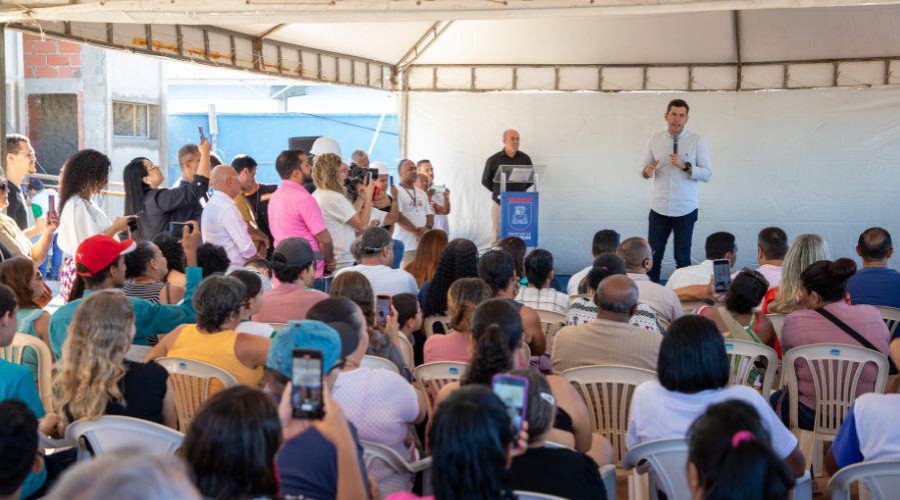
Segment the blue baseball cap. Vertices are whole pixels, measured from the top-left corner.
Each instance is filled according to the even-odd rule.
[[[271,342],[266,363],[266,367],[276,371],[289,378],[292,374],[292,353],[294,349],[308,349],[321,351],[323,361],[322,366],[326,373],[336,366],[341,358],[341,337],[336,330],[324,322],[308,320],[290,322],[278,332]]]

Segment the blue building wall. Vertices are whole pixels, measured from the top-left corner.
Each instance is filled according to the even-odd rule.
[[[266,183],[278,183],[279,179],[274,168],[274,160],[281,151],[288,148],[288,138],[299,136],[327,136],[335,139],[341,146],[345,160],[349,160],[350,155],[354,149],[367,150],[381,115],[314,115],[291,113],[287,114],[219,114],[218,119],[217,155],[227,164],[236,154],[244,153],[253,157],[260,165],[257,171],[258,181]],[[202,126],[208,135],[208,116],[204,114],[178,114],[168,116],[167,125],[169,180],[174,181],[178,176],[177,152],[182,144],[198,142],[198,126]],[[399,157],[399,145],[398,122],[396,115],[387,115],[370,159],[384,162],[393,168]]]

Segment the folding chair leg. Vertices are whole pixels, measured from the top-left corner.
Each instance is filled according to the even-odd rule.
[[[824,474],[824,466],[823,462],[824,456],[824,441],[820,439],[815,439],[814,441],[812,462],[813,470],[813,477],[822,477]]]
[[[629,500],[649,500],[649,474],[639,474],[636,468],[628,475],[628,492]]]
[[[798,429],[796,431],[799,443],[798,444],[800,449],[803,454],[805,459],[808,464],[814,464],[815,432]],[[820,466],[819,470],[821,470]]]

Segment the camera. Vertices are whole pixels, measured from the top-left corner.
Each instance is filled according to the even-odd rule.
[[[358,194],[358,188],[365,185],[367,173],[371,176],[370,181],[376,180],[378,176],[378,169],[374,168],[364,168],[360,167],[355,164],[351,164],[348,176],[344,181],[344,184],[349,198],[351,202],[355,202]]]

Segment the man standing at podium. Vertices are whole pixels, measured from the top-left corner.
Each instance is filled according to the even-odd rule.
[[[531,158],[519,150],[520,134],[515,130],[509,129],[503,132],[503,149],[487,159],[482,176],[482,185],[492,192],[492,219],[494,235],[494,243],[500,239],[500,184],[494,184],[494,178],[501,165],[522,165],[529,166],[533,165]],[[532,183],[507,183],[505,190],[515,192],[522,192],[531,187]]]
[[[707,146],[702,137],[684,128],[688,120],[689,105],[683,100],[675,99],[669,102],[664,118],[668,125],[667,130],[657,133],[650,139],[641,174],[646,179],[653,179],[648,241],[653,252],[653,266],[648,275],[652,281],[659,282],[661,265],[670,233],[674,232],[674,255],[677,268],[689,266],[693,228],[698,218],[698,182],[708,182],[711,176],[711,161]]]

